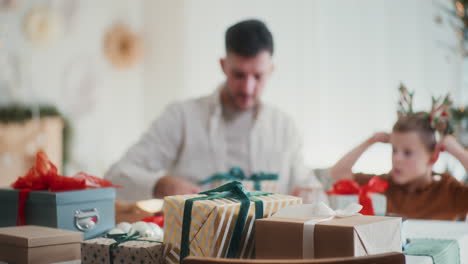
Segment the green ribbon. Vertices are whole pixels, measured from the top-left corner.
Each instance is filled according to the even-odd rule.
[[[261,191],[261,181],[270,180],[278,180],[279,177],[278,174],[266,173],[261,172],[253,174],[249,177],[247,177],[242,169],[238,167],[235,167],[230,169],[228,173],[221,173],[215,174],[207,179],[206,179],[197,183],[200,185],[203,185],[211,183],[214,181],[242,181],[246,180],[254,182],[254,190]]]
[[[116,242],[110,245],[109,248],[109,256],[110,264],[114,264],[114,258],[113,251],[121,244],[125,242],[132,241],[143,241],[157,243],[163,243],[162,241],[150,240],[140,239],[142,238],[138,232],[136,232],[136,233],[132,235],[128,235],[127,233],[113,234],[107,234],[106,237],[115,240]]]
[[[182,260],[190,254],[190,243],[189,238],[192,215],[192,210],[194,202],[204,200],[210,200],[226,198],[235,199],[241,203],[239,212],[228,248],[227,257],[230,258],[235,258],[241,243],[241,238],[247,218],[251,200],[255,205],[255,219],[259,219],[263,218],[263,203],[261,200],[253,198],[256,196],[270,195],[272,193],[260,192],[246,192],[242,184],[237,181],[233,181],[214,189],[199,193],[207,196],[197,197],[186,200],[184,206],[181,241],[180,264]]]
[[[250,176],[251,177],[247,180],[250,180],[254,182],[254,190],[259,191],[261,190],[261,181],[270,180],[278,180],[278,174],[268,174],[260,172],[261,173],[256,173]]]

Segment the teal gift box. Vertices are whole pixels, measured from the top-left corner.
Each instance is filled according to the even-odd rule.
[[[96,237],[112,229],[115,225],[115,188],[97,188],[83,190],[58,192],[40,191],[31,191],[26,199],[24,213],[26,225],[37,225],[82,232],[85,240]],[[0,189],[0,208],[2,208],[2,215],[0,218],[0,227],[15,226],[17,222],[19,201],[19,190],[11,189]]]
[[[218,187],[233,181],[237,181],[242,183],[246,190],[251,191],[259,191],[275,193],[279,193],[279,186],[278,181],[279,175],[275,173],[262,173],[264,172],[255,173],[249,176],[246,176],[243,170],[237,167],[233,167],[226,173],[219,173],[215,174],[204,180],[197,182],[201,186],[208,186],[210,189]]]

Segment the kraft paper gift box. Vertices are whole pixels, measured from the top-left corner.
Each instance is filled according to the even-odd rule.
[[[378,216],[364,216],[356,213],[363,207],[354,203],[344,210],[333,211],[324,204],[320,204],[296,206],[284,209],[271,218],[257,220],[255,225],[256,249],[256,257],[260,259],[300,259],[363,256],[391,252],[401,252],[401,218]]]
[[[124,242],[117,245],[112,250],[110,249],[111,245],[115,244],[117,240],[102,237],[81,242],[81,264],[98,264],[96,263],[105,264],[113,263],[140,264],[164,264],[163,251],[164,246],[159,240],[152,238],[143,238]]]
[[[207,186],[209,188],[215,188],[223,185],[228,183],[232,181],[236,181],[241,182],[246,190],[251,191],[259,191],[275,193],[279,192],[278,179],[279,178],[278,174],[270,173],[262,173],[264,172],[255,173],[248,177],[244,174],[243,169],[235,167],[230,169],[228,173],[220,173],[213,175],[205,180],[199,182],[199,185],[203,186]]]
[[[68,261],[80,259],[80,243],[82,240],[82,233],[45,227],[29,225],[31,226],[20,226],[0,228],[0,262],[3,261],[10,263],[21,264],[42,264]]]
[[[358,203],[359,199],[358,195],[335,195],[333,194],[328,196],[329,203],[331,208],[335,210],[345,208],[349,205],[354,203]],[[385,195],[376,193],[372,193],[370,196],[372,200],[372,204],[376,215],[381,216],[385,216],[386,212],[387,201]]]
[[[115,224],[115,188],[97,188],[74,191],[55,192],[41,191],[31,191],[25,203],[25,216],[26,224],[31,225],[38,225],[83,232],[85,239],[93,238],[106,232],[113,228]],[[0,227],[12,226],[16,225],[17,221],[19,200],[19,190],[11,189],[0,189],[0,208],[2,208],[2,217],[0,217]]]
[[[268,194],[256,192],[249,193],[244,190],[240,182],[231,182],[216,189],[196,195],[182,195],[166,197],[164,207],[165,222],[164,231],[165,254],[167,263],[179,263],[181,258],[189,255],[213,257],[244,258],[249,258],[253,257],[254,237],[254,223],[255,219],[271,216],[278,210],[287,206],[301,204],[301,199],[297,197],[278,194]]]
[[[0,164],[0,170],[2,174],[0,178],[0,187],[7,187],[20,175],[24,175],[34,163],[34,154],[40,149],[46,151],[54,162],[60,171],[62,167],[63,145],[62,147],[64,122],[62,118],[56,117],[43,117],[19,122],[0,122],[0,152],[4,159]]]

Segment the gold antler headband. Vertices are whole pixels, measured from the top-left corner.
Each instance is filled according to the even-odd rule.
[[[454,133],[451,124],[451,113],[450,108],[453,102],[448,93],[445,97],[437,97],[439,98],[432,97],[432,103],[430,112],[428,112],[426,117],[429,121],[431,126],[436,132],[436,136],[439,140],[443,135]],[[398,119],[409,114],[413,114],[413,100],[414,92],[409,92],[407,88],[401,83],[399,88],[400,96],[398,107]]]
[[[450,124],[451,117],[451,113],[450,108],[453,102],[448,94],[444,97],[437,97],[439,98],[432,97],[432,103],[431,110],[428,115],[429,120],[431,123],[431,127],[442,135],[453,133]]]
[[[412,114],[413,112],[413,98],[414,92],[409,92],[407,88],[402,84],[401,83],[399,88],[400,96],[398,110],[398,116],[399,118],[408,114]]]

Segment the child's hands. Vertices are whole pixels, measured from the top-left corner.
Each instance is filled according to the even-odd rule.
[[[459,143],[457,141],[455,137],[451,135],[449,135],[442,138],[442,139],[436,146],[436,151],[445,151],[447,152],[459,160],[465,169],[468,174],[468,150],[465,150],[463,146]]]
[[[378,143],[378,142],[383,143],[389,143],[390,138],[390,134],[385,132],[378,132],[374,134],[369,140],[371,144]]]
[[[448,135],[444,137],[443,137],[441,141],[437,144],[436,149],[437,150],[442,151],[440,152],[445,151],[455,156],[456,154],[464,151],[464,150],[463,146],[459,143],[453,135]]]

